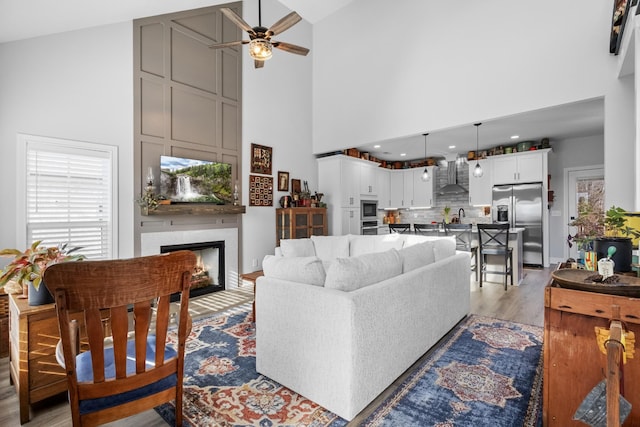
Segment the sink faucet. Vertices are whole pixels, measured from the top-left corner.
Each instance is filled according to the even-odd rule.
[[[463,208],[460,208],[458,212],[458,217],[460,221],[462,219],[460,218],[466,217],[466,216],[465,212]]]

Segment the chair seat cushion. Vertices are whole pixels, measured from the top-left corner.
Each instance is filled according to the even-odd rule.
[[[102,398],[82,400],[79,403],[80,414],[84,414],[111,407],[142,398],[173,387],[177,384],[176,374],[172,374],[155,383],[117,395]],[[93,381],[93,374],[91,358],[91,352],[87,351],[79,354],[76,358],[76,367],[78,383]],[[111,379],[115,378],[115,368],[113,348],[105,348],[105,380]],[[135,374],[135,340],[130,340],[127,344],[127,375]],[[155,336],[152,335],[147,338],[146,361],[147,368],[155,366]],[[177,352],[171,347],[167,346],[165,349],[165,361],[177,356]]]

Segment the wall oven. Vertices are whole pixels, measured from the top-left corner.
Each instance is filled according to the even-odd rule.
[[[377,204],[377,200],[361,200],[361,235],[374,235],[378,234],[378,219]]]
[[[376,220],[374,221],[362,221],[361,224],[361,235],[377,235],[378,233],[378,221]]]

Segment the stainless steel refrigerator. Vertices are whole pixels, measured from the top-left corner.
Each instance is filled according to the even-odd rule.
[[[498,185],[493,187],[492,215],[495,222],[504,222],[505,216],[503,212],[498,219],[498,205],[502,211],[507,207],[507,220],[512,227],[524,227],[523,238],[523,246],[522,263],[530,265],[543,266],[543,238],[542,217],[543,213],[542,194],[542,183],[526,184]]]

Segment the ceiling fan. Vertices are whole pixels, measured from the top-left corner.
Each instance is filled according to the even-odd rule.
[[[229,8],[220,8],[221,12],[230,20],[249,34],[250,40],[241,40],[216,44],[208,47],[215,49],[230,47],[245,44],[249,44],[249,54],[254,60],[255,68],[262,68],[265,61],[271,58],[273,47],[292,53],[305,56],[309,53],[309,49],[303,47],[288,43],[271,40],[272,36],[282,33],[300,21],[301,17],[294,11],[279,20],[269,28],[263,27],[261,21],[261,0],[259,0],[259,21],[258,26],[252,28],[237,14]]]

